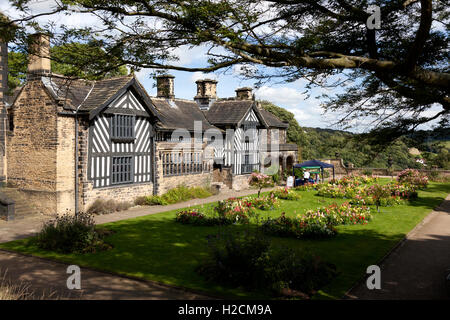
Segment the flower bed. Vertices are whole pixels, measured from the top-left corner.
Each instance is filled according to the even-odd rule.
[[[311,218],[287,218],[283,212],[280,217],[273,219],[270,218],[264,221],[261,226],[262,231],[267,234],[285,237],[306,238],[327,238],[335,236],[337,233],[336,229],[330,224],[328,224],[323,220]]]
[[[263,210],[272,210],[279,207],[280,206],[280,202],[278,198],[273,194],[269,194],[268,196],[263,196],[255,198],[253,198],[250,200],[253,206],[258,209]]]
[[[300,185],[293,188],[293,190],[298,191],[305,191],[316,190],[319,185],[321,185],[322,184],[306,183],[304,185]]]
[[[424,174],[414,169],[406,169],[399,173],[397,177],[397,181],[401,184],[407,184],[420,189],[426,188],[428,184],[428,177]]]
[[[353,175],[349,175],[351,176],[345,176],[340,179],[331,180],[330,183],[332,184],[346,186],[358,186],[364,184],[371,184],[377,182],[378,182],[378,178],[373,176],[369,176],[363,175],[359,176]]]
[[[302,218],[309,219],[324,220],[325,223],[330,224],[335,226],[338,225],[366,224],[373,218],[370,212],[370,208],[363,206],[356,206],[347,202],[340,205],[333,204],[327,207],[322,207],[315,210],[308,210]]]
[[[270,195],[280,199],[289,200],[298,200],[302,197],[297,193],[295,193],[293,189],[283,188],[279,188],[275,190],[270,192]]]
[[[374,184],[372,185],[364,185],[360,186],[348,185],[325,184],[318,186],[318,195],[326,197],[349,199],[350,204],[359,205],[372,205],[387,206],[404,203],[404,200],[409,200],[417,198],[417,192],[413,186],[393,183],[385,185]]]
[[[366,224],[373,218],[368,207],[353,206],[348,202],[339,206],[335,204],[329,206],[307,211],[304,215],[299,215],[295,218],[286,217],[283,212],[280,217],[273,219],[268,219],[264,221],[261,227],[262,231],[268,234],[287,237],[306,238],[328,238],[336,235],[337,231],[334,227],[340,225],[345,225]]]

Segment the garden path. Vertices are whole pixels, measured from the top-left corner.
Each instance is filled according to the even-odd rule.
[[[69,290],[66,285],[68,277],[72,274],[67,273],[67,264],[62,263],[0,250],[0,280],[4,277],[6,282],[26,287],[28,292],[34,294],[27,299],[69,299],[92,300],[128,300],[126,299],[147,300],[173,300],[184,299],[188,300],[199,299],[212,299],[203,295],[168,286],[158,284],[150,281],[138,280],[84,268],[81,268],[81,290],[76,289]]]
[[[351,299],[368,299],[372,300],[381,299],[395,300],[404,299],[450,299],[450,283],[446,283],[445,278],[450,272],[450,194],[443,202],[406,236],[405,240],[400,243],[380,264],[381,272],[381,290],[369,290],[366,285],[366,278],[347,293],[346,298]]]

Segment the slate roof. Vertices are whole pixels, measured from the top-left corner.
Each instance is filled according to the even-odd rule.
[[[266,121],[269,127],[280,128],[288,128],[289,126],[290,125],[286,122],[283,122],[277,117],[270,112],[264,109],[260,108],[259,110],[261,114]]]
[[[140,83],[131,75],[96,81],[80,80],[73,80],[63,76],[54,75],[50,77],[41,77],[42,81],[50,94],[57,100],[62,101],[65,109],[73,111],[79,107],[79,113],[88,113],[91,118],[103,110],[112,101],[132,86],[140,93],[141,100],[146,104],[150,111],[157,119],[156,127],[161,130],[171,130],[179,128],[184,128],[190,131],[194,131],[194,121],[201,121],[203,130],[214,128],[219,125],[238,125],[253,106],[264,126],[283,128],[287,128],[287,124],[281,121],[269,112],[257,107],[256,102],[252,100],[223,99],[215,101],[207,112],[202,112],[196,102],[191,100],[158,98],[150,97]],[[19,90],[17,90],[14,97],[10,97],[12,104]]]
[[[244,100],[228,99],[226,100],[219,100],[215,102],[205,114],[210,123],[216,125],[235,125],[239,123],[247,113],[250,108],[256,103],[252,100]],[[288,123],[283,122],[270,112],[258,107],[255,109],[263,119],[263,121],[268,127],[281,128],[288,128]]]
[[[65,109],[74,110],[81,104],[80,111],[90,111],[103,105],[108,101],[130,82],[133,80],[133,76],[125,76],[102,80],[95,81],[81,80],[73,80],[60,76],[54,76],[50,77],[41,77],[44,84],[53,96],[57,99],[65,100],[64,107]]]
[[[208,130],[206,129],[216,128],[208,122],[203,113],[196,102],[182,99],[174,99],[170,100],[163,98],[151,98],[151,101],[155,107],[158,113],[159,122],[157,124],[158,129],[167,129],[167,130],[180,128],[184,128],[190,131],[194,131],[194,121],[202,121],[202,130]]]

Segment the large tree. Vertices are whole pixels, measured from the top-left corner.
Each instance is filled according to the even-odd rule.
[[[243,75],[262,81],[277,78],[289,81],[306,78],[311,86],[336,87],[335,94],[326,98],[324,105],[325,110],[342,111],[341,124],[352,125],[355,120],[367,117],[373,120],[374,131],[390,140],[433,120],[446,126],[450,109],[450,86],[448,37],[449,25],[449,11],[444,0],[308,0],[304,1],[284,0],[261,1],[249,0],[176,0],[172,1],[154,0],[58,0],[57,5],[44,14],[78,12],[97,15],[102,25],[85,28],[63,28],[54,34],[54,41],[94,41],[105,50],[105,56],[116,57],[103,66],[106,71],[123,64],[138,68],[168,69],[210,72],[238,64],[246,66]],[[210,47],[208,65],[192,68],[173,64],[173,49],[185,45],[201,45]],[[369,8],[373,4],[380,8],[381,25],[379,29],[374,29],[366,23],[372,13]],[[27,7],[30,0],[10,0],[14,5],[25,13],[23,19],[15,24],[34,21]],[[95,61],[96,57],[85,53],[86,59]],[[52,26],[40,26],[47,30]]]

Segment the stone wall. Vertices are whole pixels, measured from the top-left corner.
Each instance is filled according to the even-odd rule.
[[[204,143],[202,148],[203,152],[203,173],[195,173],[182,175],[168,176],[163,175],[162,153],[172,150],[178,145],[178,143],[170,142],[158,142],[156,145],[156,161],[155,166],[157,170],[157,180],[156,193],[160,195],[177,186],[183,184],[189,187],[194,187],[198,186],[203,187],[208,187],[213,180],[213,159],[214,153],[213,148],[207,147]],[[183,150],[191,150],[187,148]]]
[[[38,79],[27,82],[10,111],[13,121],[13,126],[8,134],[7,149],[8,174],[7,179],[9,184],[28,194],[30,205],[35,206],[40,212],[48,214],[63,213],[69,210],[74,212],[75,164],[74,154],[75,144],[74,117],[59,115],[63,108],[48,93],[41,81]]]
[[[362,175],[363,175],[365,171],[371,171],[373,175],[380,176],[397,176],[402,170],[395,170],[389,171],[389,169],[385,168],[346,168],[347,172],[347,174]],[[426,174],[430,174],[432,172],[437,172],[440,176],[445,177],[449,177],[450,175],[450,170],[445,170],[439,169],[435,170],[419,169],[418,171],[422,172]]]
[[[62,116],[57,117],[57,125],[58,143],[56,155],[56,169],[57,211],[59,213],[69,210],[73,212],[75,211],[75,134],[75,121],[74,117]]]
[[[84,211],[88,210],[89,208],[96,199],[113,200],[133,203],[136,197],[142,196],[153,195],[153,183],[143,183],[124,185],[112,186],[97,188],[93,188],[93,182],[87,182],[85,187],[83,191],[83,204],[79,210]]]
[[[41,81],[37,80],[27,82],[16,101],[12,110],[13,122],[13,126],[8,137],[8,151],[7,155],[8,167],[8,181],[21,189],[26,189],[48,191],[56,191],[56,167],[58,140],[57,121],[57,107],[53,100],[46,92]]]
[[[239,191],[247,189],[250,187],[248,181],[251,174],[246,174],[242,175],[233,175],[232,180],[232,189],[236,191]]]

